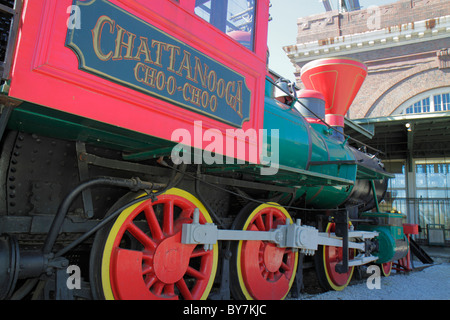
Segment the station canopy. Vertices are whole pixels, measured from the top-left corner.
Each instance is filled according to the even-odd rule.
[[[376,154],[376,149],[382,152],[379,157],[386,160],[394,160],[418,158],[439,158],[450,157],[450,111],[443,112],[397,115],[374,118],[368,118],[353,120],[346,119],[345,124],[345,134],[358,141],[368,145],[374,149],[367,149],[368,153]],[[350,139],[349,142],[354,146],[359,148],[362,144]]]

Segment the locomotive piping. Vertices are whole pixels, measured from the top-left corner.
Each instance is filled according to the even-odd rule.
[[[195,185],[195,189],[196,193],[199,198],[200,201],[204,204],[211,216],[216,220],[219,225],[223,226],[223,222],[216,214],[209,204],[204,198],[201,192],[200,191],[200,179],[196,179]],[[200,173],[200,165],[198,165],[197,168],[197,174],[199,177]]]
[[[178,173],[178,177],[176,177],[177,174],[177,170],[174,170],[167,185],[165,186],[158,184],[150,183],[154,186],[160,187],[164,188],[158,192],[152,192],[148,191],[147,192],[148,188],[137,187],[137,190],[131,189],[133,191],[137,191],[143,189],[149,194],[143,197],[138,198],[130,202],[116,210],[94,227],[90,230],[74,241],[69,245],[59,251],[55,254],[55,258],[60,257],[85,240],[115,218],[119,214],[128,207],[133,205],[138,202],[156,197],[158,195],[171,188],[176,186],[182,179],[186,166],[184,165]],[[164,166],[170,167],[172,169],[163,159],[159,159],[158,163]],[[138,181],[137,184],[143,184],[145,185],[149,182],[142,182],[137,178],[129,179]]]
[[[119,214],[127,208],[139,202],[150,199],[155,196],[152,194],[148,194],[148,195],[135,199],[124,205],[116,210],[98,224],[93,228],[74,241],[69,245],[65,247],[56,253],[55,252],[54,258],[60,257],[81,243],[108,223],[116,218],[118,214]]]
[[[139,178],[127,179],[108,177],[97,177],[99,178],[94,178],[81,183],[69,193],[60,205],[50,228],[42,250],[44,254],[50,253],[58,235],[71,204],[75,199],[84,189],[97,185],[104,185],[122,187],[128,188],[133,191],[144,190],[151,190],[155,187],[167,187],[160,184],[154,184],[150,182],[142,182]],[[152,194],[153,196],[157,194]]]
[[[42,250],[42,256],[50,254],[52,249],[71,204],[76,197],[84,190],[95,185],[105,185],[129,188],[132,191],[146,190],[147,195],[136,199],[118,209],[90,230],[69,245],[57,252],[52,258],[53,259],[60,257],[75,247],[103,227],[129,206],[144,200],[153,198],[167,190],[180,182],[181,178],[175,179],[176,171],[174,170],[167,185],[144,182],[137,178],[127,179],[111,177],[99,177],[83,182],[77,187],[69,193],[61,204],[51,226]],[[27,279],[22,287],[15,292],[11,299],[15,300],[19,300],[29,293],[36,284],[39,278]],[[151,192],[155,187],[162,190],[155,192]],[[19,255],[19,250],[17,249],[15,254]],[[179,171],[183,173],[184,169]]]
[[[199,181],[206,184],[210,186],[239,197],[243,199],[257,203],[264,204],[271,201],[269,200],[266,201],[252,198],[246,195],[241,194],[227,189],[220,186],[216,184],[202,179],[196,175],[188,173],[185,173],[186,176]],[[288,210],[290,209],[294,210],[310,212],[322,212],[326,211],[331,212],[338,212],[344,209],[337,207],[333,209],[327,209],[303,208],[289,205],[287,206],[277,205]],[[362,204],[355,204],[347,207],[347,209],[355,207],[359,208]],[[171,168],[176,171],[179,171],[179,169]],[[275,203],[274,206],[277,206]]]

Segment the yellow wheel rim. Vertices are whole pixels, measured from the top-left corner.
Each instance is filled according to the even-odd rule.
[[[274,244],[264,241],[239,241],[237,252],[237,273],[239,285],[242,292],[246,299],[250,300],[259,299],[263,300],[284,299],[292,286],[296,273],[298,261],[298,253],[286,248],[277,248]],[[248,217],[242,229],[244,230],[267,231],[276,228],[277,225],[285,224],[287,219],[292,224],[292,219],[287,211],[281,206],[275,203],[267,203],[260,205],[254,209]]]
[[[173,188],[160,195],[154,203],[149,200],[144,200],[125,209],[118,217],[109,231],[103,251],[101,270],[102,287],[106,299],[177,299],[181,297],[185,299],[206,299],[212,287],[217,269],[218,257],[218,248],[216,244],[211,251],[204,251],[202,246],[181,244],[181,224],[192,222],[192,215],[194,208],[199,208],[201,215],[200,223],[212,223],[212,219],[206,209],[198,199],[186,191],[177,188]],[[144,243],[148,246],[141,251],[121,248],[120,242],[123,241],[125,232],[130,233],[137,238],[139,243]],[[150,229],[147,233],[138,230],[133,221],[138,215],[145,216]],[[157,221],[157,206],[161,206],[163,218]],[[190,265],[195,259],[195,266]],[[186,274],[191,278],[185,280]],[[142,275],[135,275],[142,271]],[[146,291],[145,286],[151,288]],[[178,218],[175,215],[180,211]],[[133,261],[140,258],[139,262]]]

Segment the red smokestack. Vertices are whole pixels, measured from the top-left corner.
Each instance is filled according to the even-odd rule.
[[[362,63],[356,60],[346,59],[331,58],[316,60],[311,62],[302,67],[301,72],[301,77],[306,89],[316,90],[322,93],[325,98],[325,121],[332,126],[344,127],[344,117],[367,75],[367,67]]]

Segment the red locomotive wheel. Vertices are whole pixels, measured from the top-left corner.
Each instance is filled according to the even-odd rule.
[[[279,300],[284,298],[288,293],[293,283],[297,269],[298,253],[286,248],[279,248],[275,244],[265,241],[253,241],[240,241],[234,246],[233,250],[235,259],[232,260],[231,269],[231,280],[233,296],[237,299]],[[275,228],[279,225],[284,225],[288,219],[292,222],[291,218],[287,211],[282,207],[273,203],[263,204],[252,210],[253,206],[249,209],[244,209],[237,218],[238,223],[237,227],[241,227],[243,230],[258,231],[268,231]]]
[[[343,250],[341,247],[327,246],[320,246],[315,256],[316,270],[319,282],[324,289],[340,291],[344,289],[349,283],[353,275],[354,267],[350,267],[347,272],[342,274],[337,272],[335,269],[336,265],[342,262],[343,258]],[[326,229],[326,232],[334,232],[335,228],[335,223],[329,223]],[[354,258],[354,250],[349,248],[349,259]]]
[[[380,267],[381,267],[381,272],[383,275],[383,276],[387,277],[391,274],[392,268],[392,262],[385,262],[387,263],[382,263]]]
[[[174,188],[157,197],[157,201],[145,200],[129,207],[120,214],[112,226],[104,235],[105,240],[100,242],[102,246],[101,267],[96,269],[100,272],[101,284],[101,291],[105,299],[138,300],[171,299],[206,299],[214,281],[217,266],[218,252],[217,245],[211,250],[205,251],[202,246],[181,244],[181,232],[182,224],[192,222],[194,209],[199,208],[201,213],[200,218],[200,223],[212,222],[211,218],[201,203],[192,195],[182,190]]]

